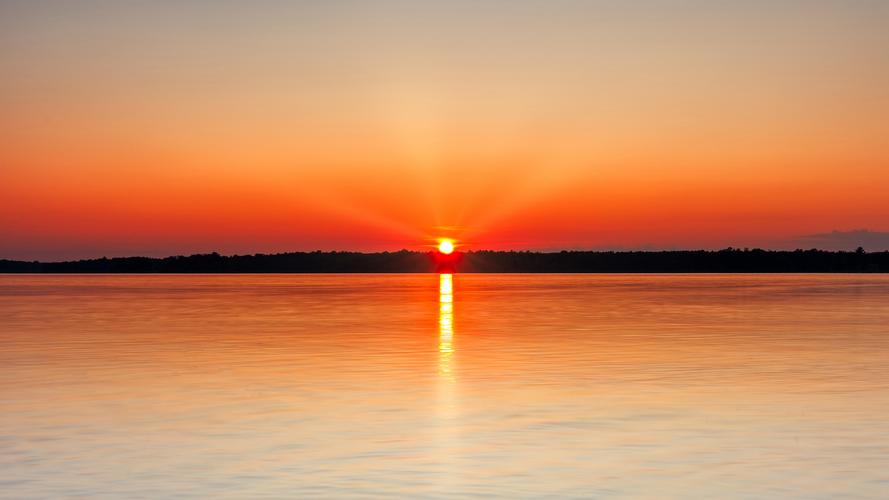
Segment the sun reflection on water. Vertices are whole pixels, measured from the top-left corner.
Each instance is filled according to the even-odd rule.
[[[439,364],[440,372],[444,374],[450,374],[451,368],[451,356],[453,353],[453,335],[454,331],[453,324],[453,278],[452,274],[441,274],[439,290],[440,294],[439,323]]]
[[[455,480],[461,475],[457,463],[461,441],[459,437],[459,417],[457,391],[458,385],[455,370],[455,351],[453,342],[454,330],[454,299],[452,274],[439,274],[438,376],[435,429],[437,446],[435,454],[437,460],[446,473],[441,476],[436,488],[442,495],[455,489],[458,485]]]

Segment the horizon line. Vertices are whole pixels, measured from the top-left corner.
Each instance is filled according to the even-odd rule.
[[[500,253],[542,254],[577,253],[600,253],[604,254],[625,253],[683,253],[754,252],[792,253],[799,252],[852,253],[889,253],[889,249],[868,251],[861,246],[846,250],[832,250],[814,247],[806,248],[799,247],[792,249],[774,249],[758,247],[728,247],[715,249],[699,248],[671,249],[652,249],[648,248],[630,249],[547,249],[543,250],[521,249],[489,249],[455,250],[453,254]],[[217,251],[186,254],[171,254],[160,256],[138,255],[140,254],[126,255],[77,258],[58,260],[22,259],[0,257],[0,261],[28,263],[60,263],[103,260],[126,259],[147,259],[160,260],[178,258],[217,256],[223,258],[269,256],[296,254],[344,254],[377,255],[401,253],[432,255],[439,253],[435,250],[412,250],[405,248],[395,250],[367,251],[351,250],[295,250],[275,252],[234,253],[224,254]]]

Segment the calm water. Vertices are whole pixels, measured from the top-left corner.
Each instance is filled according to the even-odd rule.
[[[268,275],[264,276],[0,276],[0,497],[248,498],[277,497],[703,497],[886,497],[889,493],[889,276],[731,275]]]

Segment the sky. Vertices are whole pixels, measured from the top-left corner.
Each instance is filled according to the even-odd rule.
[[[462,249],[665,249],[742,247],[847,249],[866,241],[868,251],[889,247],[889,2],[874,0],[816,1],[340,1],[92,1],[0,1],[0,258],[52,260],[129,255],[159,256],[218,251],[224,254],[308,250],[423,250],[441,237],[455,238]]]

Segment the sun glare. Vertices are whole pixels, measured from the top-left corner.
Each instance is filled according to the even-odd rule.
[[[441,240],[438,246],[438,250],[443,254],[451,254],[454,250],[454,246],[452,240]]]

